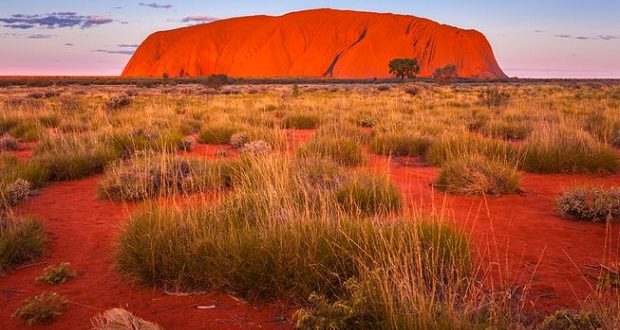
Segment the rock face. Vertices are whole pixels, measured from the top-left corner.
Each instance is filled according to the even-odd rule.
[[[417,58],[421,66],[420,76],[429,76],[438,68],[451,64],[456,65],[460,77],[483,78],[502,78],[506,77],[496,61],[491,46],[483,34],[474,30],[465,30],[412,16],[326,9],[318,9],[291,13],[279,17],[265,16],[242,17],[154,33],[141,44],[127,65],[121,76],[130,77],[143,76],[160,77],[165,73],[172,77],[223,74],[235,77],[261,78],[280,77],[369,78],[389,78],[388,65],[391,59],[403,57]]]

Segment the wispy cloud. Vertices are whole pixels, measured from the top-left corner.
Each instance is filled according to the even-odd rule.
[[[28,36],[29,39],[48,39],[53,37],[53,35],[41,34],[36,34]]]
[[[605,40],[603,41],[615,40],[619,38],[618,36],[610,35],[589,36],[577,36],[566,34],[556,34],[555,37],[558,38],[568,39],[583,40]]]
[[[184,18],[180,21],[187,23],[206,23],[215,21],[219,19],[219,18],[214,17],[210,16],[189,16]]]
[[[146,3],[140,2],[139,5],[141,6],[153,8],[160,9],[168,9],[172,8],[172,5],[170,4],[159,4],[154,2],[150,3]]]
[[[100,49],[96,49],[91,51],[93,51],[93,52],[109,54],[126,55],[130,55],[134,54],[135,51],[133,50],[112,50]]]
[[[68,47],[72,47],[75,45],[72,43],[65,43],[65,46]]]
[[[114,20],[110,18],[100,16],[84,15],[79,15],[74,12],[55,12],[57,13],[45,14],[32,14],[28,15],[24,14],[15,14],[8,17],[0,18],[0,23],[4,23],[3,26],[7,28],[18,29],[29,29],[37,27],[47,28],[51,29],[56,28],[74,27],[78,26],[82,28],[89,28],[105,24],[112,23]]]
[[[140,46],[136,44],[120,44],[118,45],[117,46],[117,47],[122,48],[136,48]]]

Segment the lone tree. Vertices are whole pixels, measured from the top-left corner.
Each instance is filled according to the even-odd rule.
[[[389,64],[389,72],[390,74],[403,80],[406,78],[411,79],[416,77],[420,70],[420,67],[417,59],[413,58],[400,58],[398,59],[393,59]]]
[[[432,76],[433,80],[439,83],[448,83],[452,81],[457,78],[458,78],[458,71],[456,65],[451,64],[441,68],[436,69]]]

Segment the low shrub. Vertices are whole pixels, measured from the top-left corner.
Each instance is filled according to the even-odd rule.
[[[358,114],[356,118],[353,118],[353,121],[356,126],[364,128],[370,128],[375,127],[378,121],[378,120],[375,116],[371,115]]]
[[[313,293],[308,299],[307,306],[299,309],[294,312],[293,317],[296,329],[363,329],[378,328],[381,316],[372,310],[372,306],[368,304],[360,286],[355,279],[350,279],[344,283],[345,292],[343,298],[333,301],[324,295]]]
[[[210,144],[227,144],[235,133],[239,131],[239,129],[235,127],[231,126],[209,126],[203,128],[198,135],[197,139],[199,143]]]
[[[257,140],[244,144],[240,151],[243,155],[255,155],[255,156],[268,154],[272,152],[273,148],[270,144],[265,141],[261,140]]]
[[[409,95],[413,97],[414,97],[418,96],[421,92],[422,90],[420,87],[416,86],[408,86],[404,88],[404,92]]]
[[[620,217],[620,188],[612,188],[608,189],[600,187],[577,187],[563,192],[558,198],[556,202],[559,214],[565,217],[578,220],[586,220],[596,222],[602,222],[610,219],[614,219]]]
[[[1,200],[4,198],[9,206],[14,206],[28,197],[31,191],[31,184],[27,181],[19,178],[6,187],[6,193],[3,193],[0,199]]]
[[[175,194],[185,194],[211,190],[225,189],[231,186],[237,166],[235,162],[229,161],[209,161],[194,159],[190,159],[162,156],[164,157],[141,158],[133,159],[128,162],[119,163],[107,168],[104,178],[98,184],[99,197],[115,200],[141,200],[161,196],[167,196]]]
[[[292,129],[314,129],[318,127],[321,123],[321,119],[319,116],[310,114],[292,114],[286,116],[282,119],[281,124],[283,128]]]
[[[61,284],[76,277],[77,273],[70,268],[70,263],[66,262],[62,262],[55,266],[49,266],[45,268],[42,275],[36,278],[36,281],[50,284],[55,285]]]
[[[515,167],[498,161],[488,159],[482,156],[475,155],[464,157],[451,160],[442,165],[436,184],[437,187],[451,193],[477,195],[488,194],[495,195],[515,193],[519,191],[520,180],[519,175]]]
[[[423,155],[432,143],[432,139],[426,136],[418,135],[394,133],[386,133],[382,134],[379,134],[375,136],[370,145],[373,152],[381,155],[396,156],[414,156]]]
[[[357,166],[363,164],[364,160],[363,152],[359,144],[353,140],[345,138],[319,137],[316,137],[311,140],[300,147],[297,151],[297,155],[302,158],[311,157],[326,157],[341,165],[350,166]]]
[[[544,330],[589,330],[603,329],[604,321],[597,315],[590,312],[578,312],[567,310],[560,310],[551,315],[546,317],[542,323],[540,329]]]
[[[498,107],[504,106],[508,104],[512,96],[507,92],[494,88],[486,88],[481,91],[479,95],[479,99],[481,104],[489,108]]]
[[[14,151],[19,149],[19,147],[16,139],[11,136],[11,135],[6,134],[1,136],[0,137],[0,152],[3,151]]]
[[[360,174],[352,177],[343,183],[341,187],[335,192],[335,199],[347,212],[358,213],[369,215],[393,212],[398,211],[402,208],[402,202],[400,193],[397,187],[391,182],[387,176],[381,176],[365,174]]]
[[[27,218],[14,218],[0,214],[0,273],[4,273],[12,267],[19,264],[33,260],[41,255],[46,241],[44,229],[42,223],[38,219],[29,217]]]
[[[607,146],[598,142],[586,132],[579,130],[573,130],[561,127],[548,127],[533,133],[522,148],[522,166],[525,171],[539,173],[588,173],[601,174],[617,172],[619,163],[615,151]]]
[[[32,325],[36,323],[40,323],[47,324],[52,322],[63,313],[66,308],[67,301],[65,297],[54,292],[49,293],[45,292],[37,296],[25,299],[21,306],[17,309],[13,315],[13,317],[21,317],[28,325]]]
[[[118,95],[110,98],[106,101],[104,106],[107,111],[118,111],[131,105],[132,101],[131,97],[127,95]]]
[[[250,142],[250,138],[248,134],[244,132],[239,132],[241,133],[236,133],[231,136],[230,142],[229,142],[232,147],[237,148],[242,148],[246,143]]]

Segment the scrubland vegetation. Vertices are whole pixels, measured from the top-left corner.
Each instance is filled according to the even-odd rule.
[[[604,176],[617,174],[620,139],[620,87],[613,84],[564,86],[557,84],[440,85],[422,84],[403,86],[389,85],[298,86],[276,86],[168,87],[165,94],[158,89],[117,88],[108,91],[62,88],[49,96],[25,95],[17,90],[0,98],[0,263],[0,272],[40,256],[46,239],[41,221],[14,216],[12,211],[36,189],[59,182],[98,175],[99,199],[143,203],[121,229],[114,258],[119,272],[133,280],[170,290],[230,292],[255,301],[283,300],[296,306],[292,322],[299,328],[437,329],[538,328],[614,328],[620,321],[607,310],[560,311],[546,319],[531,317],[522,305],[509,304],[505,294],[484,286],[485,264],[476,257],[476,245],[444,215],[426,213],[409,204],[387,169],[375,165],[377,158],[416,158],[416,164],[438,168],[434,187],[448,195],[497,195],[522,193],[521,178],[529,173]],[[556,199],[558,216],[597,222],[615,220],[620,214],[619,188],[572,187]],[[67,307],[63,296],[47,294],[28,300],[16,314],[30,323],[54,319]],[[55,285],[75,277],[66,263],[46,269],[40,280]],[[124,322],[133,317],[128,311],[114,310],[93,321],[100,329],[110,322]],[[219,151],[206,158],[205,144]],[[33,152],[20,160],[17,154],[25,149]]]

